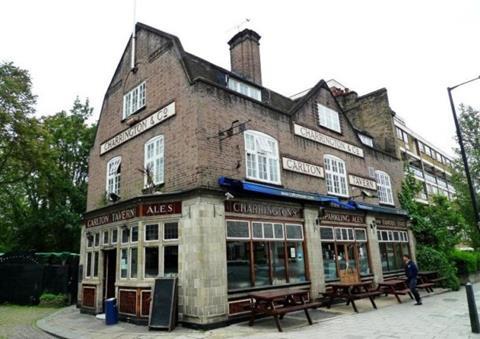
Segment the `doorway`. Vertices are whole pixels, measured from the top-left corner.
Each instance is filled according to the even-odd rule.
[[[115,292],[116,270],[116,262],[117,252],[115,248],[111,250],[103,250],[104,259],[103,282],[103,300],[115,297]]]

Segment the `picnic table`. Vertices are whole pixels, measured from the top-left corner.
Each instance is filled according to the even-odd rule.
[[[441,282],[446,280],[446,277],[441,277],[437,271],[419,271],[418,274],[422,284],[427,286],[427,292],[431,291],[432,293],[433,291],[433,286],[437,285]]]
[[[376,305],[374,301],[374,297],[381,295],[382,292],[375,290],[371,290],[369,287],[373,284],[369,281],[362,281],[358,282],[333,282],[328,284],[327,286],[331,287],[332,291],[329,293],[329,297],[327,303],[327,307],[329,309],[335,298],[343,299],[347,301],[347,306],[350,302],[355,312],[358,313],[358,310],[355,304],[355,300],[367,298],[369,299],[373,307],[373,308],[377,309]]]
[[[277,328],[279,332],[282,332],[282,328],[279,320],[287,313],[303,310],[310,325],[314,324],[313,323],[308,312],[308,308],[315,308],[321,306],[321,303],[317,302],[313,302],[307,303],[305,299],[306,290],[291,288],[283,288],[285,289],[280,289],[265,291],[251,292],[247,295],[254,300],[251,306],[251,316],[249,325],[253,327],[256,315],[268,315],[274,317]]]
[[[396,298],[399,304],[402,302],[399,296],[400,295],[407,295],[407,293],[412,300],[414,298],[413,297],[406,283],[406,279],[393,279],[391,280],[387,280],[378,283],[378,291],[382,293],[382,292],[386,294],[393,294]]]

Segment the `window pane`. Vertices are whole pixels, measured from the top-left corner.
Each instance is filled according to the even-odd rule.
[[[388,262],[389,270],[393,270],[397,269],[395,259],[395,255],[393,245],[393,243],[386,243],[387,253],[387,258]]]
[[[121,276],[122,278],[126,278],[127,277],[128,265],[128,254],[127,249],[122,249],[121,252],[121,259],[120,264]]]
[[[87,253],[86,270],[86,276],[89,277],[91,276],[91,267],[92,253],[90,252]]]
[[[227,237],[230,238],[249,238],[248,222],[238,221],[227,221]]]
[[[387,255],[387,248],[386,243],[379,243],[379,245],[381,257],[382,271],[385,272],[389,271]]]
[[[96,277],[98,276],[98,272],[99,256],[99,252],[94,252],[94,261],[93,272],[93,276]]]
[[[108,231],[104,231],[103,236],[103,244],[108,244],[109,242],[109,233]]]
[[[285,255],[285,246],[283,241],[276,241],[270,243],[272,252],[272,263],[273,285],[286,283]]]
[[[325,227],[320,227],[320,238],[323,240],[333,240],[333,228]]]
[[[131,242],[137,242],[138,240],[138,226],[133,226],[131,229]]]
[[[268,247],[266,242],[253,242],[254,258],[255,282],[255,286],[259,286],[270,285],[269,269],[268,252]]]
[[[131,248],[130,271],[130,277],[132,278],[136,278],[137,276],[138,258],[138,252],[137,248]]]
[[[238,241],[236,242],[227,242],[227,271],[228,289],[237,289],[249,287],[251,286],[250,275],[250,246],[248,242],[242,242]]]
[[[263,224],[264,230],[264,237],[268,239],[272,239],[273,237],[273,225],[270,223],[265,223]]]
[[[282,239],[284,238],[283,229],[283,225],[281,224],[274,224],[275,238],[278,239]]]
[[[287,224],[285,225],[286,227],[287,239],[292,240],[303,240],[303,236],[302,227],[301,225],[295,225]]]
[[[262,223],[252,223],[253,230],[252,228],[253,234],[253,238],[258,239],[262,239],[263,237],[263,230]]]
[[[154,240],[158,240],[158,224],[153,224],[149,225],[146,225],[145,228],[145,240],[148,241]]]
[[[87,247],[92,247],[93,245],[93,240],[94,238],[93,234],[88,234],[87,232]]]
[[[145,277],[154,277],[158,276],[159,268],[159,248],[157,247],[146,247],[145,250]]]
[[[167,275],[177,274],[178,272],[178,246],[166,246],[164,249],[164,274]]]
[[[361,275],[367,275],[371,273],[370,271],[368,259],[368,255],[367,244],[365,243],[358,243],[358,251],[359,267],[359,271]]]
[[[335,250],[335,244],[333,243],[324,243],[323,241],[322,246],[322,252],[324,267],[324,271],[325,279],[326,281],[333,280],[337,278],[337,274]]]
[[[95,233],[94,236],[94,242],[95,246],[99,246],[100,233],[99,235],[99,233]]]
[[[355,237],[357,241],[366,241],[366,231],[363,229],[355,229]]]
[[[126,243],[128,242],[129,234],[130,230],[128,228],[124,228],[123,230],[122,228],[122,243]]]
[[[119,230],[115,229],[112,232],[112,244],[113,244],[117,243],[118,231]]]
[[[175,223],[165,223],[164,226],[164,238],[165,240],[172,239],[178,239],[178,223],[174,222]]]
[[[302,242],[288,242],[287,245],[288,269],[288,275],[290,283],[302,282],[306,281],[305,268],[305,262],[303,250]]]

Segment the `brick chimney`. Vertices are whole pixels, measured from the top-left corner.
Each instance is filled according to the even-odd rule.
[[[260,85],[262,84],[261,75],[260,51],[259,46],[260,35],[254,31],[249,29],[245,29],[234,36],[228,43],[230,46],[231,70],[249,80]]]

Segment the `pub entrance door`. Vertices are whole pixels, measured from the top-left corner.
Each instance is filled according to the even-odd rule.
[[[116,269],[116,260],[117,252],[115,248],[110,250],[104,250],[103,253],[104,257],[103,284],[103,300],[115,297],[115,291]]]

